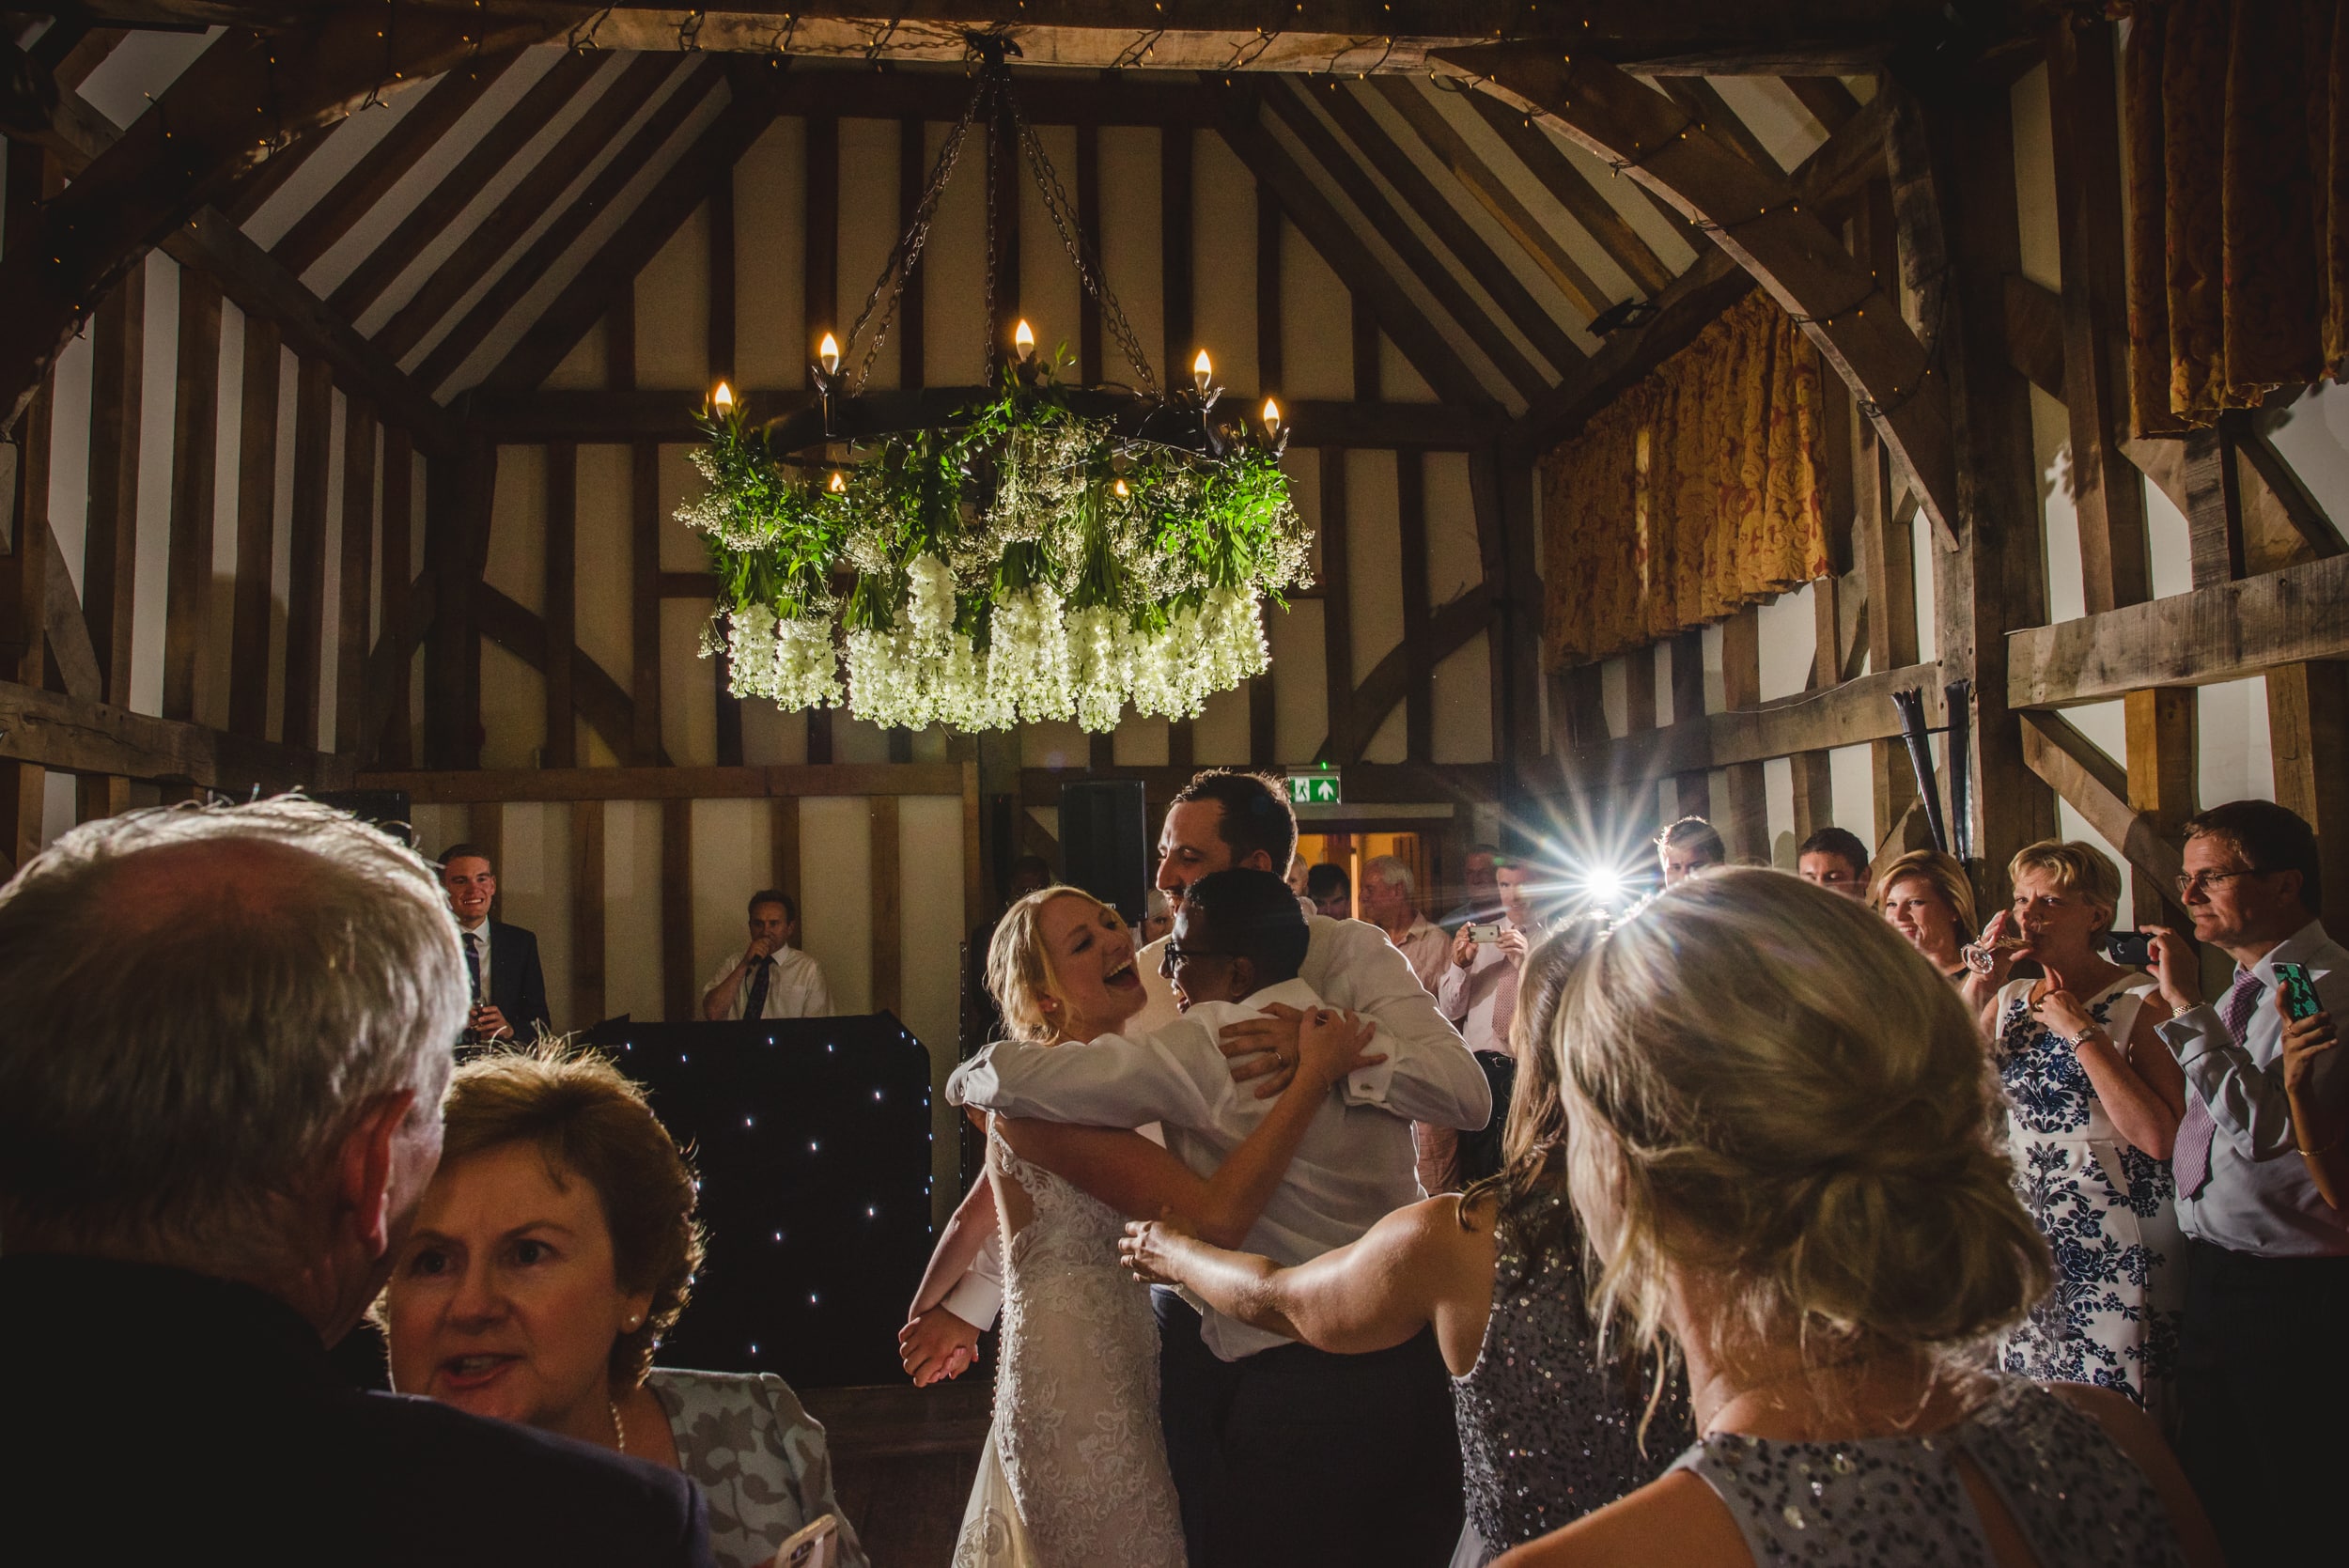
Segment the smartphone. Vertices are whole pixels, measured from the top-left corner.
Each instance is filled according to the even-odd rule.
[[[2278,962],[2273,967],[2288,1017],[2296,1020],[2305,1018],[2324,1010],[2306,966],[2298,963]]]
[[[1471,924],[1465,928],[1472,942],[1480,944],[1488,944],[1497,941],[1500,928],[1497,924]]]
[[[832,1568],[836,1560],[836,1538],[837,1521],[834,1515],[828,1514],[811,1522],[784,1542],[772,1561],[772,1568]]]
[[[2108,954],[2111,962],[2127,968],[2146,968],[2152,961],[2151,945],[2152,938],[2145,933],[2115,930],[2108,934]]]

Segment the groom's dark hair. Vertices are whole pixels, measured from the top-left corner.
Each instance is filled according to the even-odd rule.
[[[1258,989],[1297,977],[1309,946],[1310,931],[1295,894],[1279,875],[1251,868],[1237,868],[1210,873],[1191,884],[1182,908],[1189,934],[1220,953],[1250,959],[1254,968]]]

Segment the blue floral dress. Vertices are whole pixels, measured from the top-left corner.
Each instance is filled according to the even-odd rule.
[[[2071,1046],[2030,1013],[2029,999],[2033,981],[2013,981],[1999,993],[1995,1054],[2009,1100],[2008,1131],[2018,1195],[2048,1242],[2055,1264],[2056,1284],[1999,1348],[2001,1368],[2034,1379],[2077,1381],[2123,1389],[2160,1417],[2174,1367],[2185,1270],[2170,1166],[2128,1143],[2116,1130]],[[2154,981],[2142,972],[2129,971],[2083,1003],[2114,1041],[2125,1044]]]

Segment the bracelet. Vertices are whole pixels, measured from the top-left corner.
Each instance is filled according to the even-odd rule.
[[[2327,1154],[2340,1147],[2349,1134],[2337,1137],[2331,1141],[2318,1148],[2310,1149],[2299,1146],[2295,1139],[2295,1150],[2305,1157],[2317,1157]]]

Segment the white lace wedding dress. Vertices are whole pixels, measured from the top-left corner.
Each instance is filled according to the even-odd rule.
[[[1147,1294],[1119,1265],[1116,1250],[1123,1217],[1054,1174],[1021,1159],[991,1130],[987,1142],[1009,1237],[1005,1251],[1002,1343],[993,1426],[957,1541],[953,1568],[1185,1568],[1179,1514],[1159,1419],[1159,1338]]]

